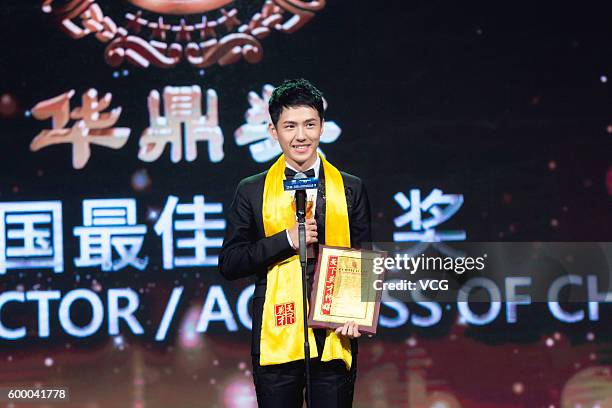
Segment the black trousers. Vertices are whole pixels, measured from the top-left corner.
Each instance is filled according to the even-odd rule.
[[[304,403],[306,383],[305,376],[304,360],[281,364],[264,366],[259,365],[259,356],[253,356],[253,375],[259,408],[302,408]],[[343,360],[333,360],[329,362],[321,362],[319,358],[311,359],[311,368],[312,408],[348,408],[352,406],[357,366],[357,355],[353,355],[351,369],[347,370]]]

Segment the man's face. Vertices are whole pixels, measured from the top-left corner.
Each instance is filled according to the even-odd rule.
[[[298,106],[296,107],[288,107],[283,109],[276,125],[270,123],[269,130],[273,138],[278,141],[288,163],[298,170],[305,170],[316,162],[317,150],[323,129],[323,124],[316,109],[308,106]]]

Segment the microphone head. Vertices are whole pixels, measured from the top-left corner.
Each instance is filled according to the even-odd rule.
[[[292,179],[288,179],[283,181],[283,186],[285,191],[293,190],[297,190],[316,189],[318,186],[318,178],[313,177],[309,177],[305,174],[301,172],[297,172]]]

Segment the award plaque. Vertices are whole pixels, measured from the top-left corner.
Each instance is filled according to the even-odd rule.
[[[372,334],[376,334],[382,290],[376,290],[374,284],[376,280],[384,281],[384,270],[380,273],[374,273],[373,267],[375,258],[386,257],[386,252],[354,249],[319,245],[319,254],[316,266],[310,302],[308,325],[314,328],[321,328],[336,329],[348,321],[355,321],[359,326],[359,331]]]

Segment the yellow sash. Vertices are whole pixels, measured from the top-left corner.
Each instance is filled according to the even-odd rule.
[[[304,359],[304,344],[302,302],[302,273],[298,254],[268,267],[267,285],[263,310],[260,346],[260,365],[267,365],[284,363]],[[265,235],[268,237],[291,227],[295,221],[295,213],[292,207],[292,193],[284,191],[283,184],[286,158],[282,155],[267,172],[264,188],[262,212]],[[340,172],[321,156],[325,180],[326,207],[325,216],[325,244],[350,248],[350,233],[346,200],[343,181]],[[349,370],[351,366],[352,360],[350,341],[346,336],[337,336],[333,330],[327,330],[321,361],[342,359]],[[313,331],[309,327],[308,332],[311,358],[319,356]]]

